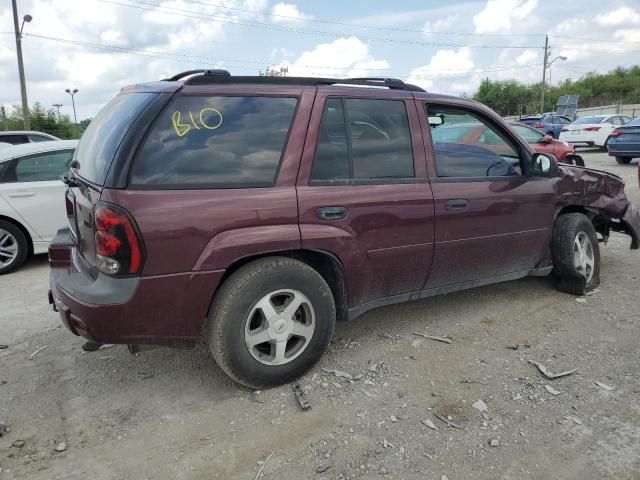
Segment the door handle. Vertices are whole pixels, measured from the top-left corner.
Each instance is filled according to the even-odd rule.
[[[26,192],[22,192],[8,193],[7,195],[8,197],[13,198],[28,197],[35,196],[35,193],[33,192],[24,191]]]
[[[335,207],[322,207],[317,209],[316,214],[317,218],[324,220],[337,220],[345,218],[347,214],[347,208],[339,206]]]
[[[446,201],[445,206],[446,210],[451,211],[463,211],[467,209],[468,207],[468,200],[464,199],[453,199]]]

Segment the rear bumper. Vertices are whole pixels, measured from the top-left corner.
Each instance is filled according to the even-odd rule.
[[[619,157],[630,157],[635,158],[640,157],[640,144],[636,143],[632,144],[617,144],[610,142],[608,145],[608,152],[610,156]]]
[[[73,333],[99,343],[152,344],[171,346],[193,346],[200,337],[211,300],[224,271],[192,272],[147,277],[115,278],[102,274],[93,277],[82,269],[80,260],[74,257],[74,245],[69,244],[66,229],[59,232],[49,248],[50,264],[50,302],[59,313],[63,324]]]

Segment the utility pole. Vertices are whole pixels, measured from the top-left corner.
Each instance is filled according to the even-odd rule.
[[[0,110],[0,115],[1,113],[4,129],[6,132],[8,129],[8,125],[5,107],[1,105]]]
[[[57,104],[53,104],[52,106],[58,109],[57,110],[58,121],[60,121],[61,116],[60,115],[60,108],[64,105],[59,103]]]
[[[543,67],[541,95],[541,109],[540,113],[543,114],[544,112],[544,105],[545,87],[546,77],[547,61],[549,56],[548,49],[548,35],[545,35],[545,43],[543,61]]]
[[[18,67],[20,82],[23,114],[24,122],[24,130],[30,130],[30,117],[27,96],[25,76],[22,53],[21,36],[21,29],[19,25],[17,5],[17,0],[12,0],[13,14],[17,56],[18,62]]]

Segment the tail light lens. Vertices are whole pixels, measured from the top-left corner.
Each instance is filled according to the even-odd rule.
[[[533,127],[534,128],[540,129],[544,128],[544,124],[538,123],[536,124],[534,124]]]
[[[595,131],[599,131],[601,127],[588,127],[584,128],[584,131],[590,131],[588,132]]]
[[[95,239],[96,261],[97,268],[103,273],[113,276],[130,276],[140,273],[143,261],[143,255],[142,242],[135,226],[128,213],[122,208],[109,204],[99,203],[95,210]]]
[[[568,132],[569,130],[569,129],[565,127],[566,128],[562,128],[561,131],[562,132]]]
[[[616,129],[611,133],[610,137],[617,137],[623,135],[624,132],[622,130]]]

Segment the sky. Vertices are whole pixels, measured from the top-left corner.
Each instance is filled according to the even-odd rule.
[[[63,104],[60,113],[72,116],[71,99],[63,90],[77,88],[76,103],[78,119],[90,118],[125,85],[157,80],[192,68],[224,68],[237,75],[254,75],[269,68],[288,67],[288,75],[337,77],[356,76],[397,77],[432,91],[457,95],[474,93],[483,78],[495,80],[516,79],[526,83],[540,82],[545,35],[549,35],[552,59],[561,55],[568,60],[555,60],[548,73],[553,84],[567,78],[576,79],[589,71],[606,72],[618,66],[640,65],[640,0],[421,0],[389,1],[341,0],[306,1],[248,0],[17,0],[20,18],[27,13],[34,19],[24,26],[23,49],[29,103],[40,102],[46,109],[57,103]],[[10,0],[3,0],[0,9],[0,104],[7,107],[21,103]]]

